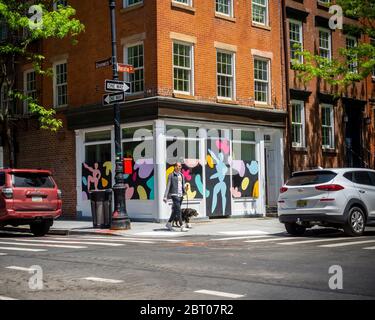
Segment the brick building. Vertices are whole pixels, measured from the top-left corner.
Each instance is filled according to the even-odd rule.
[[[345,25],[356,25],[357,20],[344,17],[344,30],[328,28],[331,15],[325,5],[328,1],[312,0],[285,0],[285,37],[288,49],[286,55],[289,80],[289,112],[290,116],[289,135],[290,139],[289,152],[290,157],[288,161],[291,170],[298,170],[319,167],[367,167],[374,168],[375,153],[374,144],[374,107],[371,101],[374,97],[375,92],[374,77],[351,85],[344,89],[331,86],[323,80],[314,79],[305,84],[296,77],[296,71],[292,70],[290,62],[293,55],[293,44],[298,43],[305,49],[325,57],[338,57],[340,48],[355,46],[359,41],[364,42],[370,41],[362,35],[355,37],[351,36],[345,32]],[[343,95],[339,100],[336,94]],[[352,72],[356,72],[354,64]]]

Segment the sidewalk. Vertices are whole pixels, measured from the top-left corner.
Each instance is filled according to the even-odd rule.
[[[186,232],[181,232],[179,228],[175,228],[176,232],[167,230],[164,223],[142,222],[131,222],[131,230],[125,230],[94,229],[91,221],[78,221],[56,220],[50,230],[49,234],[68,235],[109,235],[113,236],[160,237],[193,236],[235,236],[258,235],[269,233],[281,233],[285,231],[283,224],[279,223],[278,218],[261,217],[257,218],[235,218],[207,220],[192,220],[192,229]],[[28,226],[20,227],[16,228],[6,228],[6,230],[15,231],[28,232]]]

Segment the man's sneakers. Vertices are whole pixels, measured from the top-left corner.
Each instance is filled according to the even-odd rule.
[[[174,230],[171,223],[169,221],[166,225],[166,228],[170,231],[174,231]]]
[[[186,232],[189,230],[185,228],[186,227],[181,227],[181,232]]]

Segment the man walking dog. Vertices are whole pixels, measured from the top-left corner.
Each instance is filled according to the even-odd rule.
[[[186,194],[187,186],[185,186],[185,179],[181,171],[182,166],[180,162],[177,162],[174,167],[174,170],[168,177],[167,185],[164,196],[164,202],[166,203],[168,198],[171,198],[173,203],[171,215],[169,220],[166,226],[170,231],[173,231],[172,223],[175,219],[179,220],[181,227],[181,231],[185,232],[188,230],[184,228],[182,221],[181,204],[182,204],[183,196]]]

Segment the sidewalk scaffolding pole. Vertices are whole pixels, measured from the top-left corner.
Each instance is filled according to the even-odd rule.
[[[122,153],[121,138],[121,128],[120,124],[121,120],[120,107],[119,102],[114,105],[114,124],[115,138],[115,184],[112,189],[114,194],[114,209],[110,229],[115,230],[127,230],[131,228],[130,220],[126,210],[125,195],[125,187],[123,175]],[[109,0],[110,17],[111,27],[112,51],[113,81],[119,79],[117,67],[117,54],[116,31],[115,8],[116,7],[115,0]]]

